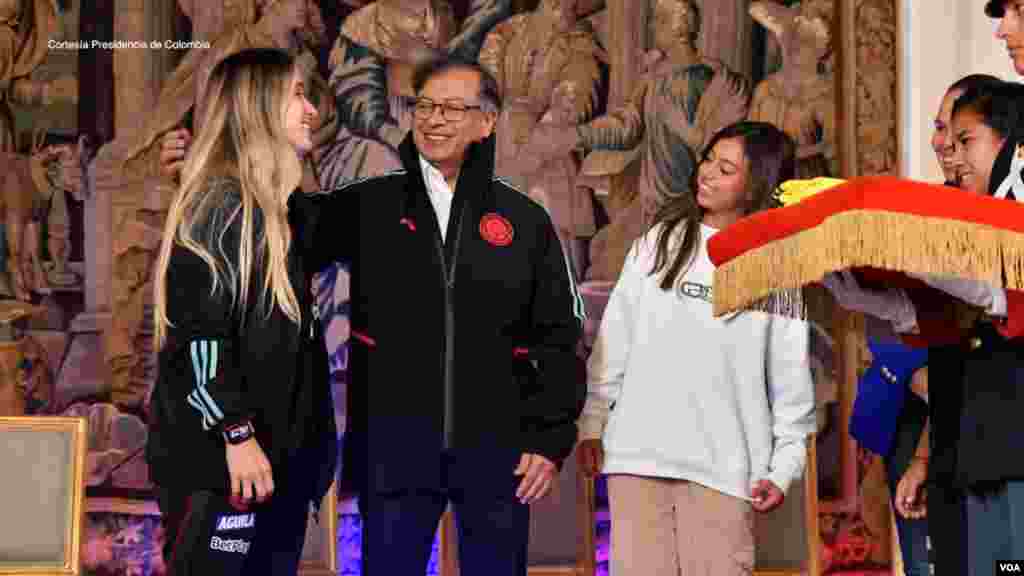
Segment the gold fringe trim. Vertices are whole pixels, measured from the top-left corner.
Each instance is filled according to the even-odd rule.
[[[828,273],[856,267],[867,267],[919,274],[938,274],[969,278],[1013,290],[1024,289],[1024,233],[955,220],[876,210],[855,210],[830,216],[817,226],[745,253],[717,268],[714,277],[714,315],[718,316],[746,309],[751,306],[766,306],[761,301],[777,292],[798,289],[820,281]]]
[[[749,306],[744,309],[746,310],[759,311],[775,315],[779,315],[793,318],[806,319],[808,316],[808,311],[801,290],[797,289],[789,289],[775,292],[754,302]]]

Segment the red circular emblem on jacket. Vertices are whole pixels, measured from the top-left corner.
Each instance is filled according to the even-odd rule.
[[[514,231],[510,222],[503,217],[495,213],[488,213],[482,217],[480,224],[480,234],[489,243],[496,246],[506,246],[510,244],[514,235]]]

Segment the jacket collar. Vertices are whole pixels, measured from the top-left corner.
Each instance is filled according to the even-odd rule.
[[[456,184],[453,202],[453,210],[467,200],[475,207],[491,205],[491,184],[494,174],[496,138],[493,132],[489,137],[479,142],[472,143],[467,149],[466,156]],[[426,194],[425,178],[419,163],[419,153],[414,143],[411,129],[399,147],[399,153],[402,163],[408,174],[407,193],[403,201],[403,214],[411,203],[413,194],[419,192]]]

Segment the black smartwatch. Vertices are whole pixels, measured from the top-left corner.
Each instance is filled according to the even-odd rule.
[[[245,442],[254,437],[255,432],[252,425],[248,420],[240,423],[230,425],[225,427],[223,431],[223,435],[226,442],[231,445],[237,445]]]

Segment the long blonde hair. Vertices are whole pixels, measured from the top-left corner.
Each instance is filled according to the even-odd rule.
[[[197,131],[183,164],[180,187],[169,209],[157,262],[154,288],[156,349],[163,348],[171,324],[167,316],[167,272],[173,247],[177,245],[196,253],[209,267],[213,280],[211,295],[222,289],[220,277],[225,277],[232,304],[245,314],[254,277],[263,279],[261,298],[267,317],[275,305],[296,324],[300,324],[299,304],[287,272],[287,256],[291,240],[287,211],[288,198],[301,182],[302,168],[298,155],[286,136],[285,116],[292,80],[298,69],[292,57],[281,50],[261,49],[239,52],[219,62],[211,72],[202,104],[203,117],[195,124]],[[240,216],[240,233],[236,262],[218,262],[211,252],[211,246],[220,246],[228,226]],[[241,205],[225,217],[219,230],[210,224],[215,212],[224,205],[228,194],[239,194]],[[239,186],[215,186],[215,181],[224,178],[237,180]]]

